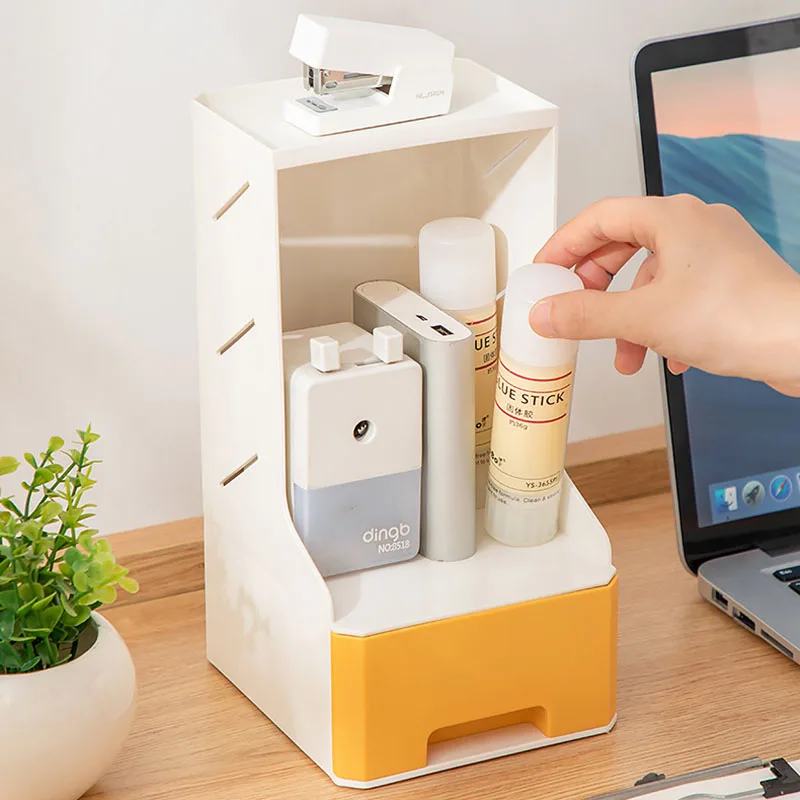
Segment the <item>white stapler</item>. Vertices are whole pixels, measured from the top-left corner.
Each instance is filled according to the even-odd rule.
[[[452,96],[454,44],[424,29],[328,17],[300,14],[298,19],[289,52],[303,63],[305,95],[286,101],[284,109],[285,120],[306,132],[316,136],[355,130],[445,114],[449,111]]]

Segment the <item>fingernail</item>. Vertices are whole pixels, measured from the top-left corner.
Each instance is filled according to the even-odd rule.
[[[545,337],[554,337],[555,335],[551,320],[551,301],[547,299],[536,304],[531,311],[529,319],[530,324],[533,330],[538,334]]]

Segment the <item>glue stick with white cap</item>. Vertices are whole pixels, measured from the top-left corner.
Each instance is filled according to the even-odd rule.
[[[476,506],[482,509],[486,490],[494,399],[497,374],[497,329],[495,235],[492,226],[483,220],[465,217],[436,219],[424,225],[419,234],[420,293],[425,298],[469,327],[474,335],[475,361],[475,448]]]
[[[582,280],[573,272],[553,264],[529,264],[516,269],[509,277],[505,296],[485,511],[485,529],[496,540],[511,546],[527,546],[543,544],[553,538],[557,531],[561,487],[577,348],[577,342],[541,337],[532,330],[529,321],[530,311],[537,302],[552,295],[583,289]]]

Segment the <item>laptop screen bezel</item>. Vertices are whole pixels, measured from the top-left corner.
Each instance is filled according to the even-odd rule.
[[[664,196],[652,84],[652,73],[678,68],[785,50],[800,48],[800,16],[752,25],[650,42],[642,46],[635,55],[633,68],[645,192],[649,196]],[[800,508],[707,526],[699,527],[683,379],[670,373],[663,358],[661,363],[671,456],[671,465],[680,545],[684,563],[695,574],[702,563],[710,559],[753,548],[762,543],[779,544],[782,540],[796,537],[800,528]]]

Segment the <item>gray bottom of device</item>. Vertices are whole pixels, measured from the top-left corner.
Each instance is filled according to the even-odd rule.
[[[322,488],[308,490],[293,484],[293,517],[296,529],[323,577],[409,560],[418,554],[420,542],[420,469]]]
[[[711,560],[701,565],[699,572],[699,591],[704,598],[736,620],[745,628],[800,665],[800,550],[772,555],[757,548],[748,551]]]

